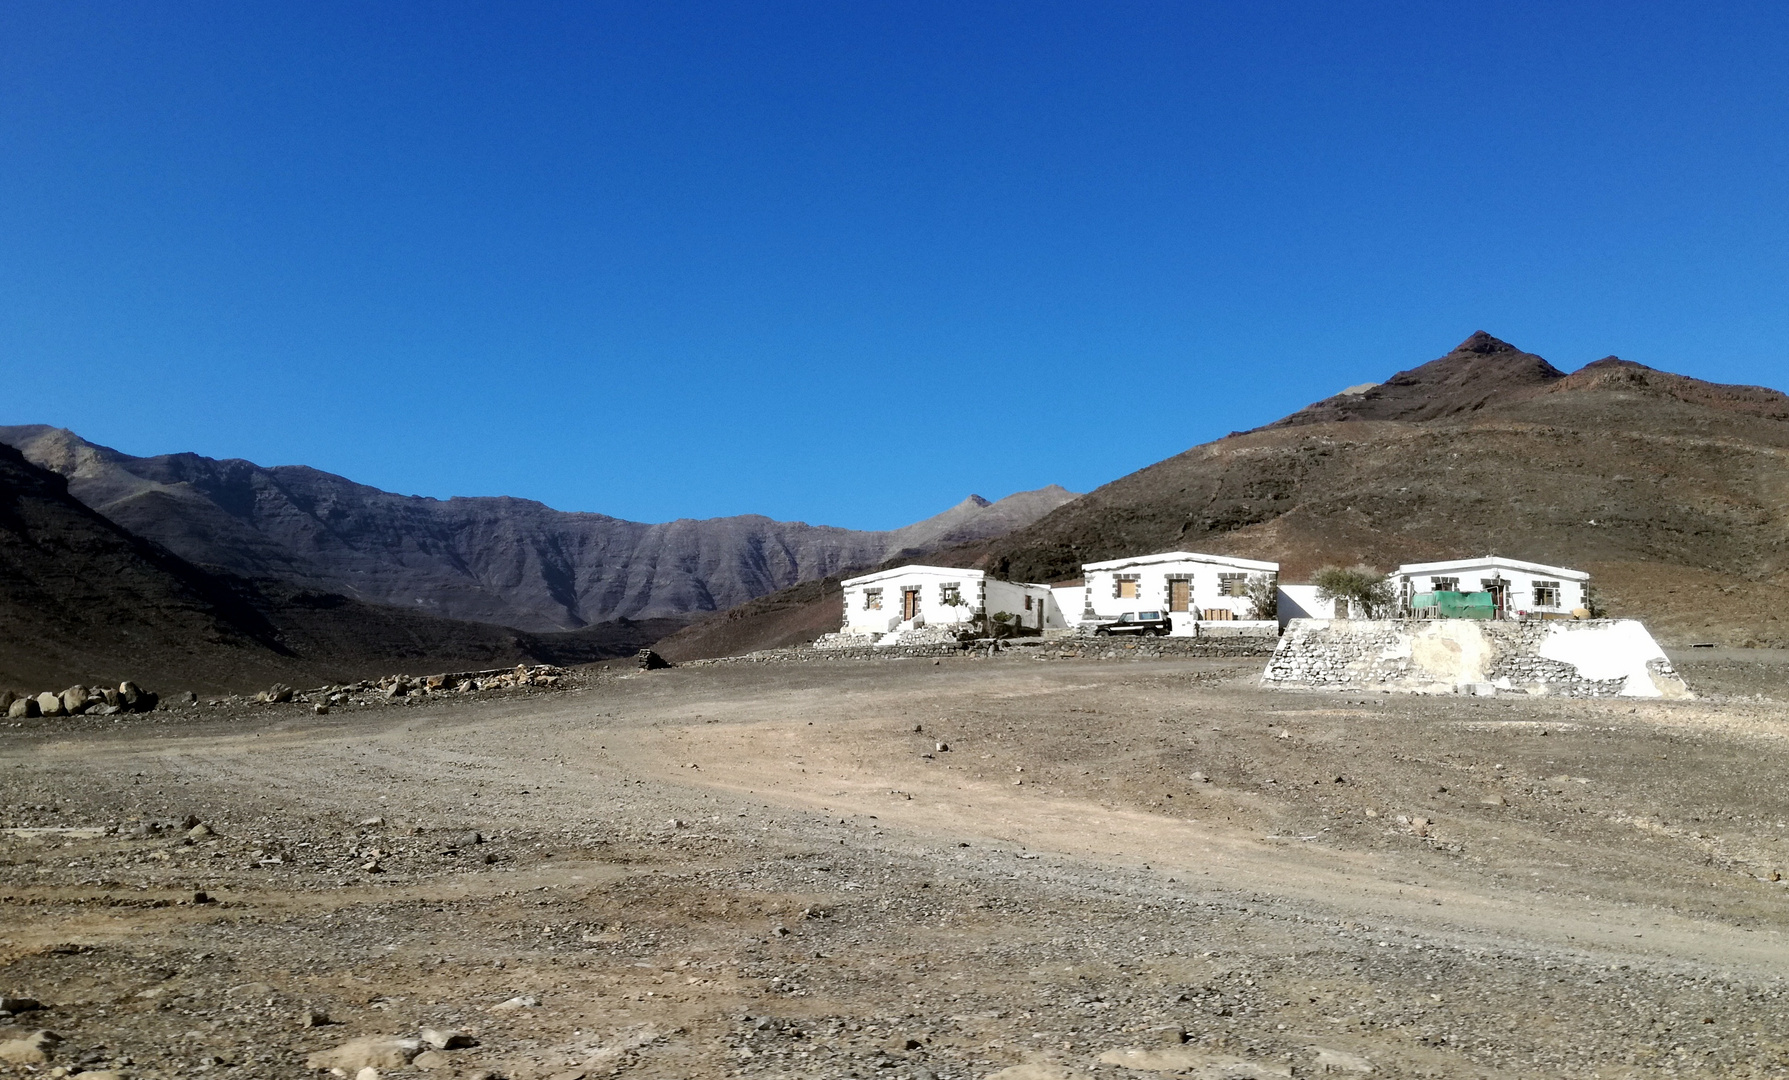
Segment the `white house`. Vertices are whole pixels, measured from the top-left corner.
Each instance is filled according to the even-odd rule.
[[[963,627],[981,615],[1012,614],[1022,627],[1035,631],[1066,626],[1048,586],[1005,582],[978,570],[920,565],[910,565],[843,581],[842,586],[845,609],[842,633],[878,636],[925,627]]]
[[[1568,616],[1590,610],[1588,572],[1494,556],[1403,565],[1392,574],[1400,611],[1418,617],[1435,610],[1432,593],[1491,593],[1493,617],[1510,618],[1525,616]]]
[[[1166,611],[1172,623],[1172,636],[1192,636],[1201,622],[1246,623],[1273,627],[1274,619],[1258,620],[1247,590],[1252,579],[1262,579],[1270,591],[1277,586],[1279,563],[1177,551],[1084,564],[1084,604],[1076,622],[1119,618],[1123,614],[1144,611]]]

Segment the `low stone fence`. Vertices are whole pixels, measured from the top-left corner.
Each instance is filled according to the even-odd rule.
[[[808,646],[762,651],[740,656],[687,661],[679,667],[729,663],[785,663],[822,661],[894,659],[983,658],[996,655],[1016,658],[1130,660],[1205,657],[1265,657],[1273,654],[1275,638],[1255,636],[1229,635],[1203,638],[1070,637],[1005,639],[998,642],[983,641],[881,646]]]
[[[1276,687],[1490,694],[1502,692],[1579,697],[1690,697],[1689,690],[1643,625],[1634,620],[1527,621],[1443,619],[1439,620],[1297,620],[1291,620],[1263,676],[1263,686]]]

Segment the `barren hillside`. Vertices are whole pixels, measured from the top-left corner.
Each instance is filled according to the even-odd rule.
[[[1324,563],[1365,562],[1387,569],[1401,562],[1490,553],[1590,569],[1612,611],[1644,617],[1671,641],[1789,644],[1789,452],[1789,397],[1771,389],[1711,384],[1607,357],[1567,376],[1540,358],[1479,332],[1449,354],[1368,388],[1322,400],[1274,424],[1202,445],[1103,486],[1006,537],[931,556],[934,561],[983,567],[1017,580],[1050,581],[1074,577],[1083,562],[1154,551],[1184,549],[1277,560],[1294,582]],[[746,640],[746,627],[735,625],[729,637]]]

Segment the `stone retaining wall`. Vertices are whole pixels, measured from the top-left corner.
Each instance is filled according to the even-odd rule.
[[[1635,620],[1536,621],[1418,620],[1297,620],[1291,620],[1263,676],[1263,686],[1278,687],[1492,694],[1502,692],[1579,697],[1689,697],[1690,692],[1645,628]]]

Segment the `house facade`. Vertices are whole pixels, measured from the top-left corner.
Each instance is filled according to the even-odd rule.
[[[925,627],[965,628],[979,616],[1006,613],[1015,617],[1019,626],[1032,631],[1063,628],[1066,624],[1048,586],[1001,581],[978,570],[920,565],[910,565],[842,581],[845,614],[842,633],[877,636]]]
[[[1274,618],[1257,619],[1255,605],[1249,594],[1250,582],[1259,582],[1271,597],[1277,587],[1279,563],[1178,551],[1083,564],[1083,605],[1074,622],[1109,620],[1140,611],[1166,611],[1171,619],[1173,636],[1193,636],[1201,623],[1275,625]]]
[[[1586,617],[1590,610],[1589,574],[1583,571],[1495,556],[1402,565],[1392,575],[1400,614],[1417,618],[1465,617],[1469,618]]]

